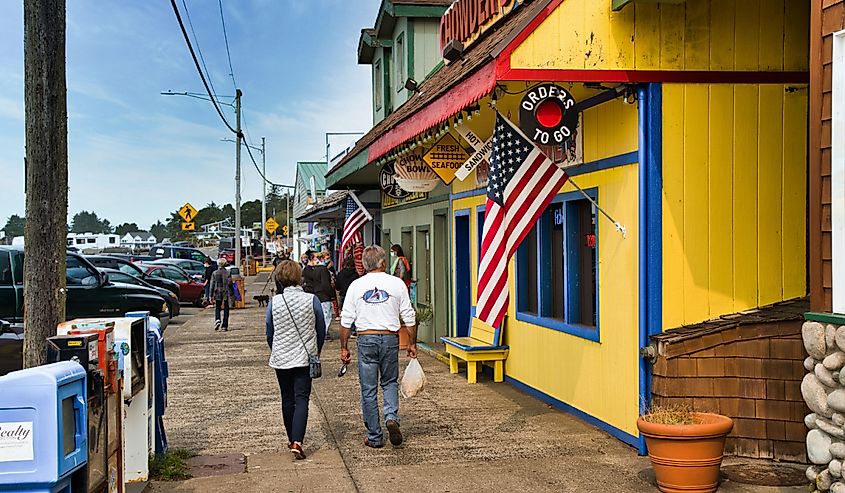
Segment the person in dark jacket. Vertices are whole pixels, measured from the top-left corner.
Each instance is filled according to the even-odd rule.
[[[346,258],[343,262],[341,271],[337,275],[336,284],[336,288],[339,293],[340,297],[339,301],[341,306],[342,307],[349,285],[359,277],[356,270],[354,258],[351,256]]]
[[[218,269],[211,275],[211,294],[215,302],[215,331],[219,330],[228,331],[229,313],[229,299],[231,295],[231,278],[229,272],[225,267],[227,262],[224,258],[217,259]],[[222,308],[224,318],[220,318]]]
[[[332,320],[332,300],[336,299],[336,294],[332,284],[330,274],[326,266],[321,264],[316,253],[309,251],[308,264],[303,270],[303,290],[317,296],[321,303],[324,314],[324,320],[328,321]]]
[[[211,281],[212,275],[216,269],[217,265],[216,262],[212,261],[210,258],[206,257],[204,264],[205,271],[203,276],[205,301],[209,304],[211,303]]]

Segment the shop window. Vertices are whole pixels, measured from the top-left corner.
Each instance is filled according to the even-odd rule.
[[[598,341],[598,237],[596,209],[591,202],[578,192],[559,195],[548,207],[518,250],[516,262],[517,286],[517,319]],[[586,192],[595,200],[597,195],[594,189]]]
[[[375,61],[373,68],[373,85],[375,109],[377,110],[381,110],[383,103],[383,81],[381,65],[381,59]]]
[[[396,79],[395,84],[397,88],[397,93],[404,89],[406,79],[405,74],[405,52],[404,39],[405,41],[404,33],[402,33],[396,38],[395,47],[395,63]]]
[[[481,254],[481,249],[483,234],[485,211],[486,206],[481,205],[476,208],[477,240],[477,267],[480,268]]]

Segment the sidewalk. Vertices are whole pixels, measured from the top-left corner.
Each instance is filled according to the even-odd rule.
[[[505,384],[495,384],[483,376],[477,385],[468,385],[464,377],[449,374],[448,367],[423,353],[419,358],[429,380],[424,393],[401,403],[402,429],[407,441],[402,448],[371,449],[363,446],[364,430],[360,411],[357,372],[353,364],[344,378],[337,378],[339,342],[328,343],[323,352],[323,377],[314,383],[305,448],[309,459],[295,462],[287,451],[280,415],[280,399],[274,373],[267,366],[268,350],[264,334],[264,311],[253,302],[244,310],[232,311],[229,333],[214,333],[212,323],[213,312],[208,308],[168,335],[167,351],[170,368],[169,405],[165,419],[171,447],[188,448],[201,455],[246,454],[246,473],[197,478],[181,482],[153,484],[152,492],[195,492],[364,491],[455,491],[466,490],[507,491],[652,492],[657,490],[648,481],[650,461],[612,437]],[[800,492],[807,487],[770,488],[725,482],[720,492]],[[263,282],[248,286],[247,300],[260,291]],[[408,362],[403,356],[401,368]]]

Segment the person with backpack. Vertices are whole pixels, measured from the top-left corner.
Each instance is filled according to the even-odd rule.
[[[391,275],[398,277],[405,283],[406,287],[410,290],[411,281],[412,279],[411,266],[403,251],[402,246],[395,244],[390,247],[391,266],[389,271]]]

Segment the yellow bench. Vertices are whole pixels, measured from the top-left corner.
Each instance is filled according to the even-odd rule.
[[[441,337],[440,339],[444,344],[450,360],[450,371],[453,375],[458,373],[458,359],[467,361],[467,379],[470,384],[476,383],[477,364],[489,361],[494,362],[494,382],[503,382],[503,362],[508,357],[509,347],[501,344],[501,329],[493,327],[474,317],[471,323],[469,337]]]

